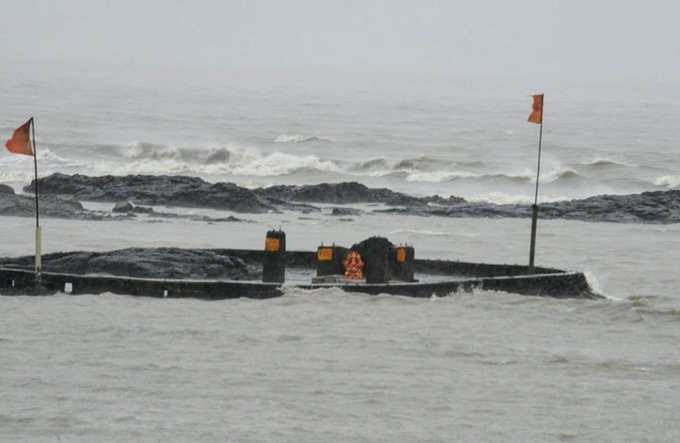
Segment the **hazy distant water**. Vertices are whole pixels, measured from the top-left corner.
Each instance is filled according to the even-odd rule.
[[[611,299],[603,302],[560,301],[484,292],[428,300],[350,295],[338,291],[290,292],[278,300],[213,302],[142,299],[112,295],[44,298],[0,297],[0,440],[7,441],[555,441],[676,441],[680,436],[677,413],[680,402],[680,275],[680,227],[555,221],[540,223],[538,262],[547,265],[587,271],[592,283]],[[1,91],[0,128],[5,134],[27,113],[37,114],[43,172],[121,173],[183,173],[248,185],[353,180],[419,194],[439,193],[501,201],[523,200],[532,193],[536,127],[525,122],[530,91],[465,84],[442,92],[399,95],[346,87],[340,92],[281,88],[231,88],[227,85],[126,85],[60,79],[48,83],[11,77]],[[287,229],[290,249],[312,249],[322,241],[349,244],[376,233],[416,245],[417,256],[523,264],[527,259],[528,220],[475,220],[374,215],[343,222],[326,214],[249,215],[255,224],[108,222],[44,221],[45,250],[100,250],[131,246],[260,247],[265,230],[276,225]],[[557,198],[672,188],[678,174],[678,101],[670,94],[630,88],[603,90],[572,86],[549,95],[546,132],[545,198]],[[2,217],[0,256],[31,253],[29,219]],[[0,181],[21,186],[32,173],[29,159],[0,155]]]
[[[129,82],[55,76],[52,80],[22,80],[5,73],[0,128],[7,133],[27,115],[36,115],[43,171],[94,174],[122,174],[137,173],[198,175],[210,180],[228,180],[249,186],[353,180],[417,194],[448,194],[501,202],[530,200],[535,176],[538,127],[526,122],[531,99],[525,85],[454,81],[425,89],[417,83],[384,89],[370,84],[306,87],[302,84],[251,87],[218,80],[206,84],[181,82]],[[666,86],[603,84],[556,84],[546,89],[546,101],[542,199],[550,200],[604,193],[629,193],[680,186],[679,103],[677,90]],[[23,158],[0,156],[1,181],[17,184],[30,178],[31,171]]]

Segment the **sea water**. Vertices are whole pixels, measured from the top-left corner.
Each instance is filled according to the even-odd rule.
[[[605,301],[555,300],[484,291],[427,299],[347,294],[337,290],[305,291],[289,289],[281,299],[218,301],[144,299],[113,294],[45,297],[0,297],[0,441],[509,441],[670,441],[679,440],[680,364],[679,226],[599,223],[553,220],[539,222],[537,263],[587,272],[591,285],[608,297]],[[41,176],[54,172],[92,174],[187,174],[251,187],[352,180],[418,195],[441,194],[495,202],[529,202],[534,188],[537,126],[526,123],[532,90],[475,81],[432,88],[403,86],[402,93],[377,83],[331,86],[300,83],[232,84],[225,80],[152,82],[71,74],[53,77],[6,75],[1,90],[0,127],[6,135],[28,115],[35,115]],[[645,85],[568,85],[547,89],[541,201],[670,189],[680,185],[679,103],[672,91]],[[266,229],[281,226],[287,231],[289,249],[314,249],[320,242],[350,244],[376,233],[415,245],[417,257],[525,264],[528,255],[529,219],[463,219],[368,214],[345,220],[324,213],[239,214],[252,223],[208,223],[174,220],[82,221],[43,219],[44,250],[104,250],[134,246],[224,247],[261,248]],[[1,217],[0,256],[31,254],[32,220],[25,218]],[[0,155],[0,180],[20,190],[33,176],[30,158]],[[220,211],[166,208],[179,213],[226,214]],[[113,204],[85,204],[108,211]]]

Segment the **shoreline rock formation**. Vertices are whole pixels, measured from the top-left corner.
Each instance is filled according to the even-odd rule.
[[[650,223],[661,224],[680,223],[680,190],[670,190],[668,191],[654,191],[625,195],[599,195],[581,199],[540,204],[539,217],[543,219],[560,219],[593,222],[632,223]],[[503,205],[481,202],[466,202],[443,207],[431,206],[422,208],[393,208],[374,211],[384,213],[426,216],[437,216],[463,218],[531,218],[531,205],[507,204]]]
[[[216,251],[197,249],[163,248],[129,248],[104,252],[73,252],[44,254],[43,259],[43,270],[47,272],[83,274],[101,274],[145,278],[168,278],[256,280],[262,276],[258,267],[248,264],[241,258],[220,254]],[[34,264],[34,256],[26,256],[14,258],[0,258],[0,266],[32,269]]]
[[[496,204],[484,202],[469,202],[462,198],[453,196],[447,198],[439,196],[417,197],[382,188],[370,188],[357,182],[325,183],[314,185],[282,185],[250,190],[232,183],[210,183],[196,177],[135,175],[90,177],[82,175],[68,175],[57,173],[40,179],[41,203],[45,201],[44,215],[58,217],[92,219],[107,218],[83,209],[79,201],[109,202],[113,203],[130,202],[133,209],[138,205],[159,205],[181,207],[200,207],[246,213],[278,212],[284,210],[306,213],[322,211],[311,203],[335,204],[380,203],[390,207],[371,211],[377,213],[427,216],[486,218],[531,218],[531,206],[518,204]],[[541,219],[562,219],[595,222],[680,224],[680,190],[668,190],[626,195],[600,195],[587,198],[540,204]],[[19,196],[2,188],[0,192],[0,215],[32,216],[33,207],[29,196]],[[360,215],[358,211],[345,208],[333,209],[332,215]],[[121,211],[126,217],[145,210]],[[32,192],[34,183],[23,188],[27,192]]]

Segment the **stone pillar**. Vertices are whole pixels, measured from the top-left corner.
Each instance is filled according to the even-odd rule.
[[[334,246],[324,246],[322,245],[318,247],[316,257],[316,264],[317,276],[338,275],[343,275],[344,271],[343,260],[348,251],[347,248],[333,245]]]
[[[414,248],[410,246],[400,246],[395,249],[394,273],[394,277],[402,281],[409,282],[415,282],[414,276],[415,254]]]
[[[393,246],[386,238],[378,237],[372,237],[352,246],[352,250],[357,251],[361,256],[365,265],[364,268],[364,275],[366,279],[366,283],[385,283],[389,282],[390,276],[390,257],[393,257],[394,251]]]
[[[286,235],[284,231],[280,230],[272,230],[267,232],[265,242],[265,248],[262,261],[263,267],[263,282],[268,282],[281,283],[285,282],[286,252]]]

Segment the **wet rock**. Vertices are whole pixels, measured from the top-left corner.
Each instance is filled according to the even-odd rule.
[[[680,223],[680,190],[644,192],[640,194],[622,195],[601,195],[578,200],[545,203],[540,205],[539,217],[543,219],[563,219],[596,222],[637,223]],[[375,212],[430,216],[491,218],[531,218],[531,206],[514,204],[502,205],[479,202],[466,202],[444,206],[394,208],[373,211]]]
[[[357,216],[365,214],[366,213],[362,210],[354,208],[338,207],[333,207],[330,214],[332,216]]]
[[[424,203],[419,198],[413,197],[384,188],[371,188],[356,182],[343,182],[341,183],[324,183],[316,185],[282,185],[256,189],[255,192],[262,197],[287,201],[341,204],[364,203],[373,203],[408,202],[412,204]]]
[[[352,246],[351,249],[358,252],[361,256],[364,262],[364,273],[367,283],[386,283],[391,279],[390,265],[394,260],[394,246],[387,238],[374,236]]]
[[[443,198],[438,196],[426,197],[416,197],[383,188],[370,188],[357,182],[325,183],[314,185],[282,185],[252,190],[238,186],[232,183],[209,183],[199,178],[182,176],[160,176],[140,175],[91,177],[79,174],[71,175],[56,173],[39,180],[41,194],[68,195],[83,201],[129,202],[134,205],[158,205],[188,207],[199,207],[230,210],[237,212],[252,213],[286,210],[306,213],[320,212],[320,208],[307,204],[311,202],[343,204],[362,203],[380,203],[393,206],[425,206],[431,203],[443,205],[457,203],[465,200],[455,197]],[[32,192],[34,184],[32,183],[23,189],[27,192]],[[127,205],[120,208],[123,213],[131,211],[123,210]]]
[[[115,204],[112,210],[112,212],[125,213],[132,212],[134,209],[134,205],[129,201],[122,201],[124,202],[119,202]]]
[[[231,183],[221,183],[211,184],[199,178],[183,176],[153,176],[149,175],[107,176],[91,177],[79,174],[73,175],[56,173],[38,180],[41,194],[69,195],[84,201],[118,202],[126,200],[143,205],[158,205],[188,207],[199,207],[230,210],[236,212],[261,213],[276,209],[270,203],[250,190]],[[31,184],[24,188],[26,192],[31,192],[35,184]]]
[[[260,275],[259,268],[248,264],[242,259],[208,250],[169,248],[130,248],[106,252],[75,252],[47,254],[43,256],[43,269],[47,272],[82,274],[102,274],[146,278],[176,278],[248,280],[258,279]],[[31,269],[33,265],[33,256],[14,258],[0,259],[0,265]]]
[[[394,207],[373,211],[378,212],[430,216],[492,218],[531,218],[531,206],[515,204],[503,205],[480,202],[469,202],[457,197],[416,197],[382,188],[371,188],[355,182],[297,186],[276,186],[251,190],[229,183],[211,184],[199,178],[180,176],[155,176],[141,175],[118,177],[111,176],[93,177],[78,175],[53,174],[40,180],[41,200],[47,202],[41,212],[53,217],[96,219],[104,216],[69,205],[79,205],[76,199],[93,201],[128,202],[133,204],[199,207],[229,210],[246,213],[287,210],[305,213],[320,212],[319,208],[306,204],[310,202],[338,204],[362,203],[387,205]],[[680,223],[680,189],[628,195],[604,195],[578,200],[540,204],[540,217],[544,219],[565,219],[602,222],[645,223]],[[16,195],[6,188],[0,195],[0,215],[15,215],[28,216],[32,213],[30,197]],[[55,196],[70,196],[71,199],[57,201]],[[25,190],[30,193],[34,187],[32,182]],[[336,212],[337,216],[350,215]],[[119,214],[133,215],[128,211]]]
[[[116,213],[139,214],[150,214],[155,213],[154,209],[149,207],[138,206],[129,201],[125,201],[123,202],[119,202],[114,205],[112,212]]]
[[[12,187],[8,186],[9,185],[0,184],[0,194],[15,194],[15,193]]]
[[[65,197],[48,195],[40,198],[39,204],[40,216],[60,218],[76,218],[92,220],[100,217],[84,209],[80,202],[70,197]],[[12,193],[0,193],[0,215],[5,216],[35,217],[35,200],[33,196],[25,195],[20,195]]]

